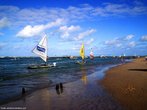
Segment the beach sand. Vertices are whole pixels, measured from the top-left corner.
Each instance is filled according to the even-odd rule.
[[[122,65],[112,68],[108,71],[107,70],[105,78],[102,80],[102,84],[107,91],[109,91],[114,98],[123,106],[128,110],[147,110],[147,60],[146,62],[144,58],[140,58],[136,59],[132,62]]]
[[[55,87],[51,87],[43,89],[36,91],[31,94],[27,95],[23,97],[19,100],[11,102],[7,104],[1,105],[0,109],[6,109],[11,107],[11,109],[17,109],[17,106],[19,109],[36,110],[123,110],[123,106],[122,108],[117,102],[110,94],[103,90],[103,87],[101,87],[100,82],[100,74],[104,73],[108,68],[106,66],[106,69],[102,71],[97,70],[99,71],[92,73],[93,74],[86,76],[87,72],[86,69],[82,68],[81,67],[82,73],[82,78],[76,81],[64,84],[63,85],[63,90],[57,91],[56,91]]]

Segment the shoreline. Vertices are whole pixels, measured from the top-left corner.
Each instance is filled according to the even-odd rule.
[[[137,59],[136,59],[131,62],[121,65],[119,65],[110,69],[107,72],[106,70],[106,74],[104,78],[101,82],[102,86],[103,84],[104,89],[108,91],[121,105],[125,107],[125,109],[130,110],[146,110],[147,108],[146,101],[147,103],[147,94],[146,96],[147,90],[147,86],[146,88],[147,82],[147,74],[146,75],[147,67],[147,61],[144,60],[144,58],[139,58]]]
[[[75,63],[75,60],[60,59],[58,62],[58,59],[52,59],[51,62],[54,61],[56,61],[60,64],[56,67],[58,68],[45,69],[33,70],[29,70],[26,68],[28,64],[30,64],[35,60],[33,59],[27,60],[27,62],[25,58],[21,58],[23,59],[15,60],[5,59],[1,59],[2,69],[1,74],[2,72],[1,76],[0,81],[1,79],[0,90],[0,105],[6,100],[8,100],[14,97],[14,99],[19,99],[15,97],[21,96],[22,88],[28,89],[30,91],[36,91],[36,88],[40,88],[39,89],[44,87],[44,85],[48,85],[49,81],[52,81],[52,84],[55,84],[59,82],[63,82],[61,83],[74,81],[81,78],[81,74],[82,76],[81,66]],[[109,63],[111,65],[120,63],[120,59],[116,58],[97,58],[94,60],[87,59],[89,62],[85,65],[82,66],[88,71],[88,74],[87,75],[92,73],[95,71],[100,71],[97,68],[103,69],[103,66],[108,65],[109,67]],[[38,61],[36,58],[36,62],[39,62],[39,58]]]
[[[46,84],[37,88],[35,88],[31,90],[27,88],[24,89],[26,89],[26,93],[24,94],[22,94],[22,90],[20,88],[19,93],[20,94],[15,95],[15,96],[3,101],[3,102],[0,103],[0,106],[10,103],[16,101],[21,100],[23,98],[28,96],[29,95],[35,93],[33,92],[39,91],[43,89],[50,88],[48,89],[55,87],[56,84],[51,84],[53,83],[49,81],[49,83],[44,83]],[[95,72],[99,72],[102,73],[97,76],[97,80],[99,80],[100,81],[103,77],[104,79],[105,73],[105,72],[111,68],[115,67],[116,66],[121,64],[110,64],[112,65],[102,66],[102,70],[101,67],[97,68],[98,69],[93,71]],[[76,79],[78,80],[74,80],[67,82],[63,82],[63,84],[66,84],[71,83],[82,79],[80,78]],[[93,74],[94,73],[87,73],[87,75],[86,73],[87,77]],[[85,69],[85,68],[86,67],[82,68]]]
[[[82,72],[82,78],[76,81],[63,84],[63,90],[61,94],[60,92],[62,91],[56,91],[55,87],[46,88],[44,89],[38,90],[18,100],[2,105],[0,106],[3,107],[26,107],[26,109],[34,109],[36,110],[49,108],[47,109],[51,110],[49,109],[58,110],[60,109],[65,110],[70,110],[68,109],[75,110],[82,110],[84,109],[89,110],[93,109],[94,110],[102,109],[115,110],[113,109],[119,110],[123,110],[121,106],[117,103],[115,99],[114,99],[105,91],[103,89],[100,84],[100,80],[104,77],[100,75],[101,73],[99,72],[103,72],[104,76],[106,70],[110,69],[110,67],[105,67],[105,69],[95,72],[87,76],[87,72],[83,67]]]

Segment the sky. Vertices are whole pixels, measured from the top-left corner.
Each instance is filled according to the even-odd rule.
[[[32,53],[32,49],[36,46],[43,36],[46,34],[48,38],[48,56],[79,56],[79,51],[82,44],[84,42],[86,56],[88,56],[92,48],[92,50],[95,56],[100,55],[109,55],[114,56],[127,55],[147,55],[147,0],[0,0],[0,56],[37,56]]]

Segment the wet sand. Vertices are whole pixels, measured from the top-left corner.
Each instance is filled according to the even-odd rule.
[[[107,70],[105,78],[102,81],[102,85],[104,86],[105,90],[109,91],[114,98],[123,106],[128,110],[147,110],[147,60],[146,62],[144,58],[138,58],[140,59],[136,59],[132,62],[122,65],[112,68],[108,71]]]
[[[6,108],[11,107],[11,109],[18,107],[21,109],[34,110],[123,110],[123,107],[119,105],[115,99],[106,91],[103,88],[100,83],[101,78],[98,76],[100,76],[108,69],[106,66],[106,69],[102,71],[98,71],[92,74],[87,76],[87,70],[86,72],[83,66],[82,71],[82,78],[76,81],[64,84],[63,85],[63,89],[61,90],[56,90],[55,87],[53,87],[42,89],[25,96],[19,100],[11,102],[7,104],[1,106],[1,109],[5,109]]]

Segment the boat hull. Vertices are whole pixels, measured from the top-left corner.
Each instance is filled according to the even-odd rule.
[[[76,64],[84,65],[86,62],[83,62],[77,61]]]
[[[55,66],[53,65],[32,65],[28,66],[28,69],[37,69],[46,68],[50,68]]]

